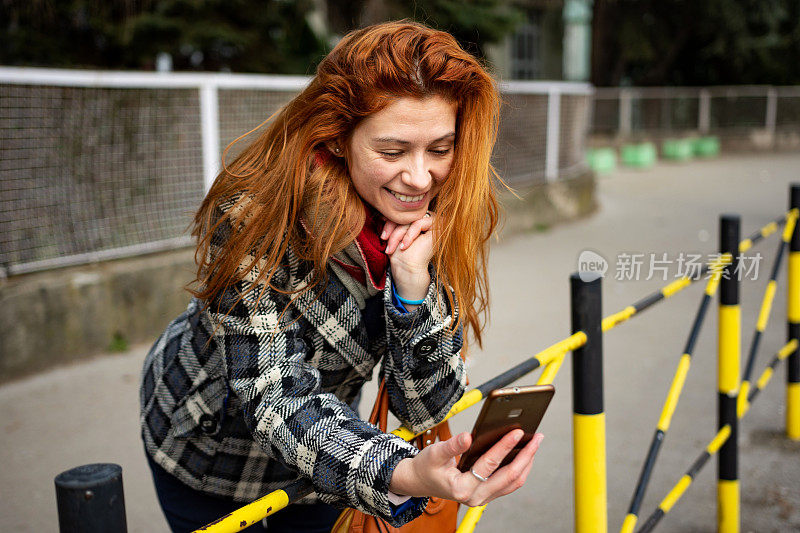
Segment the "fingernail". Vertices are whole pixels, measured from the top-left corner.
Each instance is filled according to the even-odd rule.
[[[387,232],[385,231],[383,231],[380,236],[380,239],[385,240],[387,236]]]
[[[517,431],[519,432],[516,432],[513,438],[513,440],[515,443],[520,441],[524,434],[522,431]]]
[[[542,434],[537,434],[537,444],[539,444],[543,441],[544,437],[544,435]]]
[[[467,444],[467,439],[466,435],[462,433],[463,434],[460,434],[458,438],[459,440],[459,444],[463,445],[462,446]]]
[[[401,242],[399,246],[400,249],[403,250],[405,249],[405,244]]]

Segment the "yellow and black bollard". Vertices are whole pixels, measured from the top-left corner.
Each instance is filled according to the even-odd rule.
[[[718,338],[718,428],[730,426],[730,435],[720,450],[718,461],[718,490],[717,513],[719,533],[738,533],[740,525],[740,500],[738,476],[738,438],[737,395],[739,387],[740,365],[740,326],[739,285],[737,277],[740,271],[738,267],[740,259],[739,250],[740,217],[734,215],[722,215],[720,219],[720,250],[721,254],[730,253],[733,259],[724,268],[720,285],[719,323]]]
[[[795,227],[789,246],[787,301],[788,341],[795,339],[800,339],[800,222]],[[787,359],[787,391],[786,432],[788,437],[793,440],[800,440],[800,353],[799,349]],[[800,183],[791,185],[790,200],[790,209],[800,210]]]
[[[575,528],[576,533],[605,533],[607,529],[607,496],[605,418],[603,403],[602,320],[601,291],[601,278],[598,274],[582,272],[571,275],[572,332],[584,331],[587,343],[573,352],[573,439],[574,461]]]

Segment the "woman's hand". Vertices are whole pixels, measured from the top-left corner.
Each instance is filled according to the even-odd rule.
[[[417,456],[400,461],[396,467],[390,482],[390,490],[396,494],[412,496],[431,496],[454,500],[472,507],[483,505],[499,497],[515,491],[523,485],[532,466],[535,454],[543,438],[543,434],[538,434],[523,448],[512,462],[498,470],[499,465],[523,435],[522,430],[515,430],[508,433],[489,450],[476,461],[472,470],[488,480],[482,482],[470,472],[462,472],[456,468],[456,456],[467,451],[471,443],[471,434],[461,433],[444,442],[436,443],[423,449]]]
[[[390,263],[392,271],[392,278],[398,293],[403,299],[414,300],[425,299],[430,281],[428,266],[433,255],[433,234],[434,215],[429,212],[421,218],[409,225],[399,225],[388,220],[384,226],[381,238],[387,241],[386,253],[390,256]]]

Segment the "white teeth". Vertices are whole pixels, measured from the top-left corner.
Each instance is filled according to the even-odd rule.
[[[413,196],[409,196],[400,194],[393,191],[388,191],[402,202],[414,202],[419,201],[423,199],[425,195]]]

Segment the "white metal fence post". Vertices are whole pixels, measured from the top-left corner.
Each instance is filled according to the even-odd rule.
[[[766,109],[765,118],[765,128],[769,134],[771,140],[771,144],[775,144],[776,119],[777,117],[777,90],[773,87],[769,87],[767,90]]]
[[[701,89],[699,93],[698,122],[698,129],[701,134],[707,134],[710,130],[710,92],[706,89]]]
[[[213,183],[220,169],[219,115],[218,110],[218,87],[211,82],[204,82],[199,89],[200,97],[201,124],[202,134],[203,164],[204,191],[208,191]]]
[[[629,89],[621,89],[619,97],[619,129],[618,129],[620,137],[627,138],[631,135],[631,122],[632,118],[631,103],[631,94]]]
[[[560,118],[560,108],[561,92],[553,87],[548,92],[548,100],[546,140],[545,177],[547,181],[553,181],[557,179],[559,167]]]

